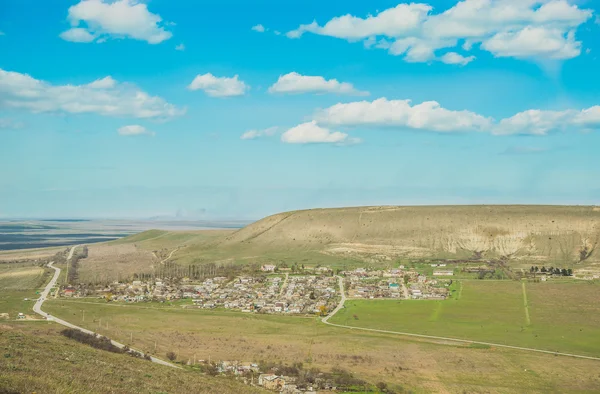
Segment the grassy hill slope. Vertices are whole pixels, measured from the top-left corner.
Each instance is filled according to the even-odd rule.
[[[44,323],[31,323],[27,324],[0,324],[0,347],[4,351],[0,361],[0,392],[5,393],[167,393],[257,393],[262,391],[225,378],[214,378],[203,375],[196,371],[177,370],[125,355],[111,353],[93,348],[66,338],[59,334],[60,326]]]
[[[428,257],[465,258],[476,256],[495,258],[505,257],[515,260],[537,261],[548,264],[573,264],[581,261],[590,262],[598,261],[598,255],[594,252],[600,240],[600,207],[560,206],[421,206],[417,207],[365,207],[296,211],[277,214],[258,221],[236,232],[200,245],[189,245],[178,254],[180,258],[193,254],[246,256],[279,253],[300,253],[317,252],[323,255],[364,260],[374,262],[406,257],[411,258]]]

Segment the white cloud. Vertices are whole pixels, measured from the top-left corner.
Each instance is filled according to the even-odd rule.
[[[59,35],[63,40],[72,42],[83,43],[88,43],[93,41],[98,37],[94,34],[92,34],[87,30],[83,28],[72,28],[64,32]]]
[[[242,134],[241,139],[244,140],[256,139],[265,136],[272,136],[278,131],[278,127],[271,127],[266,129],[260,130],[250,130]]]
[[[150,135],[155,135],[155,133],[147,130],[145,127],[138,125],[127,125],[129,126],[124,126],[118,129],[118,134],[124,136],[129,136]]]
[[[124,83],[119,83],[109,76],[84,85],[53,85],[47,82],[36,79],[26,74],[0,70],[0,108],[14,108],[28,110],[35,113],[46,112],[87,113],[94,113],[106,116],[126,116],[140,118],[149,118],[166,119],[185,114],[185,109],[181,109],[167,102],[163,98],[152,96],[130,84]]]
[[[579,56],[581,52],[581,43],[576,41],[574,31],[571,31],[565,34],[559,29],[552,29],[528,27],[516,32],[505,32],[499,33],[482,43],[481,47],[499,57],[531,58],[535,57],[555,59],[567,59]]]
[[[482,44],[481,48],[497,56],[528,57],[539,59],[566,59],[579,56],[581,44],[575,37],[575,30],[593,16],[592,10],[582,9],[566,0],[462,0],[443,13],[433,14],[431,5],[420,3],[402,4],[365,18],[348,15],[333,18],[322,26],[315,21],[287,33],[288,38],[299,38],[306,33],[335,37],[351,42],[363,40],[368,49],[379,43],[378,48],[385,49],[392,55],[403,55],[405,60],[411,62],[427,62],[438,60],[449,63],[437,57],[436,51],[447,48],[455,48],[463,41],[463,50],[470,51],[474,44]],[[452,64],[464,65],[464,61],[458,62],[456,56]]]
[[[475,56],[471,56],[465,57],[455,52],[449,52],[442,56],[440,59],[443,63],[450,64],[465,65],[469,63],[474,60],[475,60]]]
[[[175,48],[175,50],[180,51],[184,51],[185,49],[185,45],[182,43],[178,45]]]
[[[452,133],[459,132],[483,132],[498,135],[546,135],[553,132],[586,131],[600,129],[600,105],[581,110],[548,111],[532,109],[518,113],[511,117],[503,119],[498,122],[492,118],[468,111],[456,111],[445,109],[438,103],[433,101],[412,105],[410,100],[388,100],[384,97],[371,102],[363,101],[337,104],[325,109],[316,112],[313,117],[313,123],[320,127],[357,127],[394,128]]]
[[[7,118],[0,118],[0,129],[20,129],[24,127],[25,126],[23,122],[17,121]]]
[[[165,30],[161,16],[149,12],[147,5],[137,0],[119,0],[115,1],[101,0],[83,0],[68,9],[68,19],[71,24],[72,28],[60,34],[61,39],[76,42],[91,42],[97,39],[99,43],[109,38],[128,38],[145,41],[151,44],[157,44],[171,38],[173,34]]]
[[[203,90],[208,95],[212,97],[226,97],[243,96],[250,87],[240,80],[238,75],[236,75],[232,78],[224,77],[217,77],[209,73],[202,75],[197,75],[188,87],[191,90]]]
[[[279,77],[278,81],[268,89],[270,93],[287,93],[291,94],[310,93],[330,93],[354,95],[369,95],[369,92],[357,91],[351,83],[344,82],[340,82],[335,79],[327,80],[320,76],[304,76],[296,72],[292,72]]]
[[[265,27],[261,24],[259,24],[252,27],[251,30],[262,33],[266,31]]]
[[[393,8],[381,12],[374,16],[369,16],[363,19],[349,14],[334,18],[328,22],[322,27],[315,21],[307,25],[302,25],[297,29],[286,34],[290,38],[299,38],[306,32],[322,35],[351,40],[360,40],[372,36],[380,36],[397,37],[412,32],[422,24],[432,7],[428,5],[411,3],[412,4],[400,4]]]
[[[521,112],[509,118],[501,120],[493,129],[493,134],[504,135],[522,134],[537,135],[546,135],[552,132],[579,131],[586,131],[600,128],[600,106],[594,106],[587,109],[581,110],[548,111],[538,110],[529,110]]]
[[[337,131],[333,131],[327,128],[320,126],[314,121],[298,125],[288,130],[282,134],[281,139],[283,143],[297,144],[320,143],[327,143],[344,144],[350,141],[353,142],[359,142],[358,140],[349,138],[348,134]]]
[[[367,101],[353,102],[344,104],[340,103],[326,109],[319,111],[315,114],[315,120],[320,124],[335,126],[362,126],[385,127],[389,126],[413,129],[420,129],[441,132],[452,132],[485,131],[489,129],[492,123],[491,119],[469,111],[453,111],[443,108],[435,101],[424,102],[413,106],[410,100],[388,100],[384,97],[371,102]]]

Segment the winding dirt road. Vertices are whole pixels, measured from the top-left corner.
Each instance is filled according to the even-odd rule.
[[[45,312],[41,309],[52,287],[54,287],[61,273],[61,269],[53,266],[53,261],[47,266],[55,270],[54,275],[34,305],[33,310],[50,321],[52,321],[69,328],[76,329],[88,334],[97,335],[94,332],[70,323],[61,319],[52,316]],[[151,361],[158,364],[174,368],[182,369],[180,367],[172,364],[160,359],[151,356]],[[115,346],[122,349],[126,346],[111,339],[111,343]],[[72,258],[75,248],[75,246],[71,248],[67,262]],[[143,354],[143,353],[138,350],[131,348],[133,350]]]

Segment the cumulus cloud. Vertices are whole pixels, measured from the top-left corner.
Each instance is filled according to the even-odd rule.
[[[244,140],[256,139],[265,136],[272,136],[278,131],[278,127],[271,127],[266,129],[260,130],[250,130],[242,134],[241,139]]]
[[[288,38],[298,38],[307,32],[327,36],[352,40],[360,40],[372,36],[381,36],[396,37],[404,35],[417,29],[424,21],[432,7],[425,4],[420,4],[413,3],[409,4],[400,4],[393,8],[385,10],[374,16],[369,16],[363,19],[349,14],[334,18],[321,27],[316,21],[306,25],[302,25],[297,29],[287,33]]]
[[[72,42],[83,43],[88,43],[93,41],[97,38],[96,34],[92,34],[87,30],[83,28],[72,28],[58,35],[64,40]]]
[[[335,79],[326,80],[323,76],[304,76],[296,72],[292,72],[285,75],[280,76],[277,82],[268,89],[270,93],[285,93],[289,94],[312,93],[322,94],[323,93],[329,93],[353,95],[369,95],[368,92],[356,90],[351,83],[341,82]]]
[[[509,118],[503,119],[492,129],[494,134],[505,135],[517,134],[546,135],[553,132],[580,130],[587,131],[600,128],[600,106],[594,106],[580,111],[571,109],[562,111],[528,110],[519,113]]]
[[[367,101],[354,102],[334,105],[315,114],[315,120],[320,124],[335,126],[362,126],[385,127],[395,127],[413,129],[420,129],[441,132],[447,132],[486,131],[492,126],[492,119],[477,114],[469,111],[454,111],[443,108],[436,101],[430,101],[415,105],[411,105],[411,100],[389,100],[384,97],[371,102]]]
[[[94,113],[106,116],[126,116],[138,118],[168,119],[185,114],[185,109],[181,109],[167,102],[162,97],[152,96],[131,84],[118,82],[109,76],[84,85],[53,85],[47,82],[36,79],[28,75],[0,69],[0,108],[14,108],[28,110],[35,113],[48,112],[60,112],[76,114],[81,113]]]
[[[593,16],[592,10],[582,8],[565,0],[463,0],[444,12],[435,14],[431,6],[423,3],[401,4],[365,18],[349,15],[335,17],[321,26],[316,21],[299,27],[287,33],[288,38],[299,38],[308,33],[339,38],[350,42],[363,41],[366,48],[376,47],[387,50],[391,55],[402,56],[408,62],[428,62],[437,60],[450,64],[463,65],[475,59],[452,52],[439,58],[436,52],[442,49],[455,48],[462,44],[463,50],[470,51],[475,44],[499,57],[509,57],[543,59],[567,59],[579,56],[582,44],[576,40],[575,30]]]
[[[208,95],[212,97],[231,97],[244,95],[250,87],[240,80],[238,75],[236,75],[232,78],[226,77],[217,77],[210,73],[202,75],[197,75],[188,87],[189,90],[203,90]]]
[[[575,41],[575,32],[571,31],[566,35],[559,29],[554,29],[528,27],[516,32],[505,32],[499,33],[483,43],[481,47],[498,57],[512,57],[519,58],[542,57],[553,59],[568,59],[576,57],[581,53],[581,42]]]
[[[440,59],[443,63],[450,64],[462,65],[463,66],[469,63],[474,60],[475,60],[475,56],[471,56],[465,57],[455,52],[449,52],[442,56]]]
[[[285,143],[296,144],[325,143],[344,144],[350,142],[358,142],[358,139],[351,139],[348,134],[337,131],[333,131],[327,128],[319,126],[316,121],[304,123],[290,129],[281,135],[281,141]]]
[[[149,11],[147,5],[137,0],[119,0],[115,1],[101,0],[83,0],[68,9],[68,19],[72,28],[60,34],[61,38],[67,41],[86,43],[95,41],[102,42],[109,38],[128,38],[145,41],[151,44],[157,44],[172,38],[172,33],[166,30],[163,25],[166,25],[160,16]]]
[[[127,125],[129,126],[124,126],[118,129],[118,134],[122,136],[129,136],[150,135],[154,135],[155,133],[147,130],[146,128],[140,125]]]
[[[185,49],[185,45],[182,43],[178,45],[175,48],[175,50],[180,51],[184,51]]]
[[[251,30],[262,33],[266,31],[265,27],[261,24],[259,24],[252,27]]]
[[[464,110],[459,111],[446,109],[433,100],[413,105],[410,100],[391,100],[381,98],[373,101],[362,101],[346,103],[340,103],[318,111],[313,116],[313,121],[298,126],[289,133],[300,141],[313,139],[341,138],[347,134],[339,132],[331,132],[329,128],[353,128],[362,127],[425,131],[445,133],[472,132],[480,132],[498,135],[545,135],[555,132],[585,132],[600,129],[600,105],[581,110],[570,109],[561,111],[527,110],[497,121],[490,117]]]

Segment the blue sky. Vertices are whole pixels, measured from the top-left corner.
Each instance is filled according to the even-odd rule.
[[[182,218],[224,218],[253,219],[284,210],[317,207],[388,204],[449,204],[484,203],[597,204],[600,199],[600,80],[596,71],[600,68],[600,5],[591,1],[543,0],[433,0],[410,4],[397,1],[198,1],[4,0],[0,5],[0,217],[125,217],[178,216]]]

